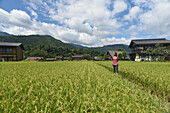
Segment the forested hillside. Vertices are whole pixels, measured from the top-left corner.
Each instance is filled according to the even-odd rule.
[[[96,56],[104,56],[104,52],[99,52],[101,51],[93,49],[77,48],[73,48],[63,47],[59,47],[47,45],[42,45],[32,44],[34,45],[29,45],[25,46],[25,50],[24,53],[25,57],[31,56],[42,57],[47,57],[45,58],[49,57],[48,58],[57,56],[70,57],[73,55],[86,54],[90,55],[91,57]]]
[[[0,36],[0,41],[3,42],[18,42],[23,43],[24,47],[25,46],[33,44],[48,45],[52,46],[56,46],[60,47],[58,46],[66,47],[75,48],[75,47],[69,44],[65,43],[64,43],[61,41],[56,39],[51,36],[47,35],[31,35],[27,36],[21,35],[23,36]]]
[[[51,57],[60,56],[67,57],[78,54],[87,54],[91,56],[91,57],[96,56],[104,56],[107,50],[117,50],[120,48],[122,48],[128,52],[130,51],[127,45],[119,44],[115,45],[111,45],[100,47],[90,48],[83,46],[75,44],[73,44],[65,43],[48,35],[34,35],[24,36],[26,35],[20,36],[15,36],[11,35],[13,36],[0,36],[0,42],[16,42],[23,43],[25,49],[24,50],[24,56],[26,57],[33,56],[37,57],[41,56],[46,57]]]

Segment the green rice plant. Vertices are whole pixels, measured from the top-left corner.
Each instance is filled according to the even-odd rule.
[[[167,112],[167,106],[159,103],[163,101],[157,97],[152,95],[148,92],[144,90],[139,86],[131,82],[127,79],[124,79],[118,75],[115,75],[107,69],[99,65],[92,61],[74,61],[72,62],[66,61],[62,62],[14,62],[0,63],[1,67],[0,80],[0,112],[44,112],[76,112],[80,113],[85,112]],[[104,62],[100,62],[105,65]]]

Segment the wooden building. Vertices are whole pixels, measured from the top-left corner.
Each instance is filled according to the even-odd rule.
[[[4,42],[0,42],[0,61],[18,61],[23,60],[23,52],[24,48],[22,44],[23,43],[18,43]]]
[[[169,46],[170,48],[170,40],[166,40],[165,38],[160,38],[162,39],[144,39],[132,40],[129,46],[130,49],[131,47],[130,59],[133,61],[141,61],[142,59],[147,61],[151,61],[151,56],[147,55],[146,52],[147,48],[150,47],[154,49],[157,47],[154,45],[158,44],[161,44],[164,48],[164,46],[168,48]]]
[[[122,54],[122,51],[107,51],[106,55],[107,54],[108,55],[108,59],[111,60],[112,60],[113,57],[115,52],[116,52],[118,57],[119,54]]]
[[[72,60],[82,60],[83,55],[74,55],[73,57],[72,55]]]

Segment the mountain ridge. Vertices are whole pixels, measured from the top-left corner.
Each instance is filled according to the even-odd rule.
[[[116,44],[112,45],[105,45],[102,47],[96,47],[92,48],[95,49],[105,52],[111,50],[118,50],[119,48],[123,48],[125,51],[130,52],[131,51],[129,47],[127,46],[129,45],[121,44]]]
[[[12,36],[14,35],[4,32],[0,31],[0,36]]]

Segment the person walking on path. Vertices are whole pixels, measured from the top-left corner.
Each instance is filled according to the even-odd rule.
[[[113,63],[114,73],[118,73],[118,57],[116,52],[114,52],[113,61]]]

